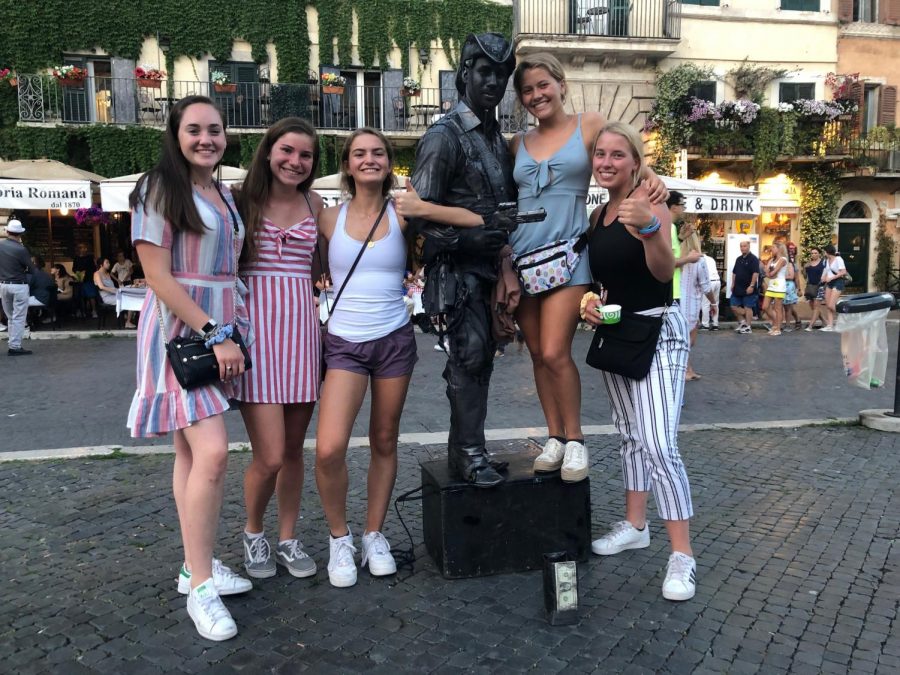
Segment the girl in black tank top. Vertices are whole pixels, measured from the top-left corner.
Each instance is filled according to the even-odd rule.
[[[647,548],[650,543],[650,529],[647,519],[647,495],[652,489],[660,516],[664,521],[672,549],[661,594],[668,600],[686,600],[694,596],[696,568],[690,543],[689,520],[693,514],[689,482],[678,448],[677,431],[689,351],[687,323],[679,311],[666,311],[649,373],[640,380],[600,370],[608,394],[616,427],[629,433],[621,439],[620,451],[626,495],[624,519],[613,525],[612,530],[592,543],[593,553],[612,556],[628,549]],[[593,279],[602,285],[605,303],[621,305],[624,311],[636,312],[662,307],[670,302],[674,260],[671,244],[671,217],[665,205],[651,205],[645,182],[635,187],[636,177],[643,174],[643,146],[635,131],[621,123],[612,123],[599,133],[592,157],[594,178],[611,193],[608,206],[592,214],[588,253]],[[584,300],[584,318],[593,325],[600,325],[599,298],[588,296]]]

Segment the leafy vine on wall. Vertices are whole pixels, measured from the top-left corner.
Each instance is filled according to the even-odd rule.
[[[836,168],[817,164],[808,169],[790,171],[790,177],[801,186],[801,250],[807,251],[813,246],[821,248],[831,243],[835,227],[838,205],[841,196],[840,173]]]

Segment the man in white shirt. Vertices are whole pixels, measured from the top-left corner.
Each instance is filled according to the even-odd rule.
[[[117,259],[111,271],[112,275],[116,278],[120,287],[125,285],[131,281],[133,270],[133,265],[132,261],[125,257],[124,252],[118,251],[116,255]]]
[[[709,278],[711,292],[716,301],[715,305],[711,302],[705,293],[701,299],[701,328],[715,331],[719,330],[719,323],[718,300],[720,296],[721,284],[721,279],[714,260],[711,256],[704,254],[701,258],[706,265]]]

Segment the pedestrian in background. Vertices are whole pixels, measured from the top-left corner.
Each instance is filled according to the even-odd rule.
[[[7,239],[0,241],[0,301],[7,319],[7,328],[9,332],[8,355],[15,356],[32,354],[31,350],[23,349],[22,342],[25,332],[30,293],[27,275],[34,272],[34,267],[28,251],[21,240],[21,236],[26,230],[18,219],[11,219],[6,226]]]
[[[715,259],[708,254],[704,254],[701,259],[706,266],[710,285],[710,292],[713,299],[705,294],[701,297],[701,328],[713,331],[719,330],[719,299],[721,291],[721,278],[717,268]]]
[[[250,581],[235,574],[213,556],[228,457],[228,443],[223,414],[229,409],[229,399],[235,397],[245,363],[240,347],[230,338],[236,320],[246,329],[246,312],[236,277],[244,230],[229,191],[223,191],[213,176],[226,147],[225,127],[222,114],[207,97],[191,95],[182,99],[169,111],[159,162],[139,180],[129,199],[132,210],[132,236],[149,288],[140,316],[137,334],[137,388],[127,420],[133,437],[161,436],[174,431],[175,460],[173,474],[173,491],[180,524],[185,560],[178,578],[178,591],[188,595],[187,610],[201,636],[211,640],[226,640],[238,634],[235,623],[219,596],[245,592],[252,588]],[[189,337],[201,335],[219,363],[219,382],[186,390],[180,386],[166,357],[166,343],[176,336]]]
[[[305,552],[296,533],[304,481],[303,445],[318,395],[321,341],[312,280],[313,257],[317,238],[317,218],[324,205],[321,197],[310,189],[318,167],[319,147],[315,129],[303,119],[292,117],[279,120],[268,129],[257,148],[236,200],[247,229],[240,273],[248,286],[247,310],[255,340],[250,350],[253,368],[244,373],[238,400],[251,443],[252,457],[244,475],[244,494],[247,516],[243,534],[244,564],[249,577],[268,578],[276,575],[276,565],[281,565],[294,577],[305,578],[316,574],[316,562]],[[278,536],[274,552],[264,532],[264,514],[274,493],[278,508]]]
[[[830,244],[825,246],[826,262],[821,278],[826,287],[825,294],[826,325],[821,330],[827,332],[832,331],[836,315],[836,305],[845,287],[847,271],[844,261],[837,251],[834,245]]]
[[[784,318],[784,310],[783,303],[786,293],[786,280],[788,263],[786,247],[781,241],[773,243],[770,247],[770,255],[765,265],[765,274],[767,280],[763,310],[770,323],[768,334],[772,336],[778,336],[782,335],[781,328]]]
[[[739,240],[740,255],[735,259],[731,274],[731,288],[730,305],[732,310],[739,322],[736,331],[742,334],[750,334],[754,311],[757,306],[757,291],[760,272],[760,261],[750,250],[750,238],[744,237]]]
[[[598,185],[609,190],[610,201],[591,215],[590,262],[593,278],[608,292],[606,302],[621,305],[622,310],[664,317],[649,373],[640,380],[602,371],[620,441],[620,454],[625,486],[625,519],[613,525],[612,530],[592,543],[592,550],[599,555],[613,555],[629,549],[648,548],[650,537],[646,513],[649,490],[653,490],[658,510],[665,523],[671,547],[662,593],[668,600],[687,600],[694,596],[696,567],[690,541],[689,520],[693,514],[689,482],[678,448],[677,436],[689,348],[687,324],[681,312],[666,308],[671,303],[674,260],[670,238],[670,214],[666,206],[652,206],[647,186],[642,181],[645,149],[637,132],[623,123],[610,123],[598,135],[593,154],[593,172]],[[584,317],[592,325],[599,325],[598,299],[586,299]]]
[[[825,286],[822,282],[822,275],[826,264],[821,257],[821,250],[817,247],[811,247],[809,252],[810,258],[808,263],[805,267],[804,272],[806,279],[806,285],[804,291],[804,296],[810,305],[811,317],[804,331],[812,332],[819,317],[820,312],[824,313],[823,307],[825,292]]]
[[[680,278],[681,292],[679,308],[688,323],[691,350],[695,345],[701,305],[701,298],[711,302],[713,298],[706,265],[702,258],[699,236],[690,222],[684,222],[679,229],[679,238],[681,242],[681,252],[685,254],[695,254],[697,261],[683,265]],[[701,379],[701,375],[695,372],[689,358],[684,379],[690,381]]]
[[[783,330],[789,332],[794,329],[801,329],[802,323],[796,309],[799,300],[797,279],[799,278],[799,269],[796,262],[797,250],[796,244],[789,242],[786,247],[787,255],[786,286],[786,290],[784,302],[784,323]]]

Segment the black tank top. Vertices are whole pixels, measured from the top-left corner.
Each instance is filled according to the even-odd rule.
[[[606,303],[621,305],[624,310],[635,312],[663,306],[671,302],[671,282],[659,282],[651,273],[646,263],[643,244],[629,233],[625,226],[616,218],[607,227],[603,224],[606,208],[605,204],[589,239],[589,261],[593,279],[607,291]]]

